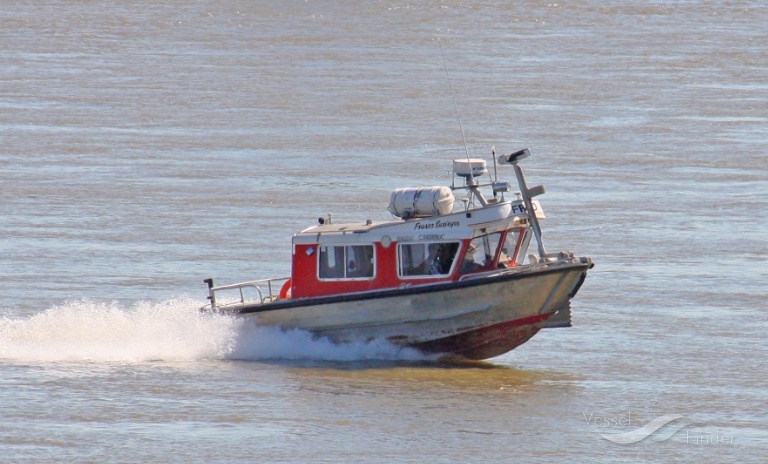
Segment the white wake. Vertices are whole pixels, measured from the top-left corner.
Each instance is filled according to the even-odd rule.
[[[262,360],[273,359],[341,361],[374,360],[422,360],[428,358],[414,350],[404,349],[386,342],[356,343],[337,345],[325,339],[314,339],[309,333],[297,330],[286,332],[273,328],[257,326],[247,319],[203,313],[196,310],[202,303],[188,298],[180,298],[157,303],[139,302],[127,307],[115,302],[100,302],[85,299],[67,302],[27,318],[0,318],[0,359],[33,362],[75,361],[132,362],[153,361],[236,360]]]

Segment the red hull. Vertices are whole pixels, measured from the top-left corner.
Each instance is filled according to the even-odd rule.
[[[524,318],[475,329],[468,330],[459,334],[422,343],[408,345],[425,353],[448,353],[468,359],[475,360],[488,359],[505,353],[526,342],[538,332],[545,324],[550,315],[544,314]]]

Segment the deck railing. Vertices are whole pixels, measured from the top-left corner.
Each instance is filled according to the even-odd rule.
[[[209,291],[210,309],[215,310],[221,307],[248,303],[263,304],[278,300],[280,297],[281,288],[291,277],[282,277],[280,278],[265,279],[238,283],[220,286],[214,286],[213,279],[205,279],[204,282],[208,285]],[[233,301],[222,304],[218,303],[217,293],[226,291],[237,291],[239,294],[239,301]],[[247,298],[246,289],[254,289],[258,295],[258,299],[251,298]]]

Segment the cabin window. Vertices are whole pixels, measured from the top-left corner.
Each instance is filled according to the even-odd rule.
[[[484,270],[488,270],[493,269],[493,264],[503,235],[498,232],[477,237],[471,240],[463,261],[460,268],[460,272],[464,274]],[[514,242],[511,247],[514,251]]]
[[[523,236],[520,240],[520,244],[518,253],[516,261],[519,264],[523,264],[525,259],[526,259],[528,250],[532,236],[530,229],[525,229],[523,232]]]
[[[372,278],[374,274],[374,249],[372,245],[357,245],[353,246],[321,246],[319,255],[319,275],[320,279],[351,279]]]
[[[514,229],[508,231],[501,246],[501,250],[499,254],[498,267],[503,268],[514,266],[516,263],[515,259],[516,255],[516,251],[520,235],[520,229]]]
[[[408,277],[423,276],[444,276],[450,274],[456,254],[459,248],[459,242],[435,242],[431,243],[417,243],[401,244],[398,246],[399,260],[399,272],[400,276]]]

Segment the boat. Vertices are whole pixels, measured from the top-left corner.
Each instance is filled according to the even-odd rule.
[[[393,219],[381,222],[334,223],[332,214],[318,219],[317,224],[293,235],[291,276],[215,286],[213,279],[206,279],[210,302],[201,309],[254,320],[260,326],[274,326],[286,331],[298,329],[339,344],[382,340],[431,355],[479,360],[495,357],[517,348],[545,327],[570,327],[572,323],[570,302],[582,285],[593,262],[589,257],[576,257],[573,252],[548,253],[544,247],[539,220],[546,218],[539,200],[534,198],[544,193],[543,186],[528,187],[520,162],[532,155],[528,148],[498,157],[492,149],[493,174],[486,159],[472,158],[453,160],[453,179],[450,186],[403,188],[391,192],[389,207]],[[499,181],[498,170],[512,168],[520,191],[512,192],[512,182]],[[535,238],[537,250],[529,253],[529,247]]]

